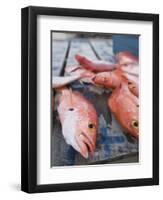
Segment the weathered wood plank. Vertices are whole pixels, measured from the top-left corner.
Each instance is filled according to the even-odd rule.
[[[111,37],[110,39],[106,39],[107,44],[112,47],[113,47],[113,39]]]
[[[97,55],[98,55],[99,59],[107,61],[113,63],[115,62],[114,57],[114,55],[112,45],[108,45],[109,41],[108,39],[90,39],[90,43],[92,46]],[[110,42],[111,44],[111,41]]]
[[[115,53],[117,53],[123,51],[128,51],[132,53],[133,55],[138,56],[139,42],[139,36],[133,35],[127,36],[129,35],[114,35],[113,38],[114,44],[114,48],[113,48]]]
[[[75,61],[75,56],[78,52],[79,53],[88,57],[94,60],[97,60],[97,58],[90,45],[88,42],[88,39],[84,39],[83,38],[79,39],[73,39],[70,43],[70,47],[68,56],[66,66],[71,65],[73,65],[78,64],[76,60]]]
[[[52,43],[52,74],[56,76],[61,74],[59,73],[61,72],[65,61],[66,55],[68,48],[69,42],[66,40],[53,40]]]

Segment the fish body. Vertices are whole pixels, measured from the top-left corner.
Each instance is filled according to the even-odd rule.
[[[108,105],[114,115],[118,121],[121,125],[124,130],[129,133],[136,138],[140,137],[139,136],[139,105],[138,98],[134,95],[131,92],[127,86],[127,85],[122,83],[122,84],[113,91],[111,96],[108,100]]]
[[[110,63],[105,61],[99,60],[93,61],[90,59],[82,55],[78,54],[77,53],[75,57],[77,61],[83,68],[84,68],[90,71],[95,72],[99,72],[110,71],[116,68],[116,67],[115,63]]]
[[[121,82],[121,80],[122,78],[120,73],[119,70],[115,70],[117,71],[109,72],[103,72],[96,74],[93,78],[94,83],[97,85],[102,86],[109,89],[115,89]]]
[[[59,76],[53,76],[52,83],[52,88],[54,88],[54,89],[62,87],[79,79],[80,77],[80,75],[75,75],[73,76],[63,76],[65,77]]]
[[[95,73],[107,71],[111,71],[119,67],[132,67],[134,65],[138,65],[138,58],[129,52],[126,51],[118,53],[115,57],[116,59],[116,63],[103,61],[104,60],[97,60],[93,61],[90,59],[82,55],[78,54],[77,53],[75,57],[77,61],[83,68],[84,68],[91,71],[95,72]]]
[[[80,153],[83,157],[88,158],[89,152],[93,153],[95,149],[96,143],[96,138],[98,126],[98,120],[96,111],[94,107],[81,93],[66,88],[62,88],[64,89],[61,89],[60,94],[58,100],[58,106],[57,108],[62,127],[62,132],[67,144],[71,145],[74,149]]]

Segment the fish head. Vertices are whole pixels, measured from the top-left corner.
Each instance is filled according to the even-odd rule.
[[[79,123],[78,126],[76,134],[76,140],[80,148],[80,152],[86,159],[88,156],[89,151],[91,153],[93,153],[95,150],[96,143],[97,127],[97,123],[94,121],[87,120]]]
[[[136,138],[140,137],[139,136],[139,124],[138,111],[138,107],[137,109],[135,105],[135,108],[134,106],[131,108],[127,108],[129,107],[125,108],[128,109],[128,113],[127,111],[126,114],[122,119],[123,122],[122,123],[127,131],[128,132]]]
[[[95,115],[94,117],[92,113],[92,118],[88,117],[82,113],[80,114],[82,115],[78,115],[78,112],[76,112],[75,108],[71,108],[66,114],[66,116],[62,125],[62,131],[65,139],[68,144],[70,145],[77,151],[85,158],[88,158],[89,154],[89,153],[93,153],[95,149],[96,144],[97,124],[97,120]],[[83,115],[83,119],[82,117]]]
[[[92,79],[93,83],[97,86],[99,87],[106,88],[114,89],[119,85],[121,78],[121,76],[116,75],[112,72],[103,72],[96,74]]]
[[[80,111],[80,116],[79,114],[78,119],[76,123],[76,131],[75,135],[76,141],[78,145],[80,150],[79,151],[82,156],[86,158],[88,158],[89,153],[93,154],[94,150],[95,152],[96,143],[97,127],[98,129],[97,120],[97,114],[95,110],[91,107],[88,107],[88,109],[84,109]]]
[[[65,70],[67,74],[69,74],[71,76],[80,76],[80,81],[83,82],[92,83],[92,77],[94,77],[94,73],[86,69],[81,66],[67,66]]]
[[[96,74],[92,79],[95,84],[99,86],[105,86],[108,80],[108,77],[109,73],[107,72],[103,72]]]
[[[116,59],[119,65],[125,65],[123,66],[127,65],[125,66],[132,64],[138,64],[138,57],[135,56],[131,53],[127,51],[123,51],[125,52],[121,52],[116,55]]]
[[[126,130],[129,130],[127,131],[136,138],[139,138],[139,102],[138,97],[134,95],[131,91],[129,87],[130,86],[126,84],[122,86],[122,91],[121,89],[120,95],[122,99],[121,104],[122,107],[120,108],[124,110],[122,118],[122,120],[124,120],[123,124],[126,126]]]
[[[111,110],[124,130],[129,133],[136,138],[140,137],[139,136],[139,105],[138,98],[130,92],[126,84],[125,88],[117,88],[114,92],[110,99],[108,100],[109,106]]]
[[[65,71],[66,73],[70,75],[74,74],[77,75],[75,74],[80,74],[80,69],[81,69],[80,65],[68,65],[70,66],[66,66]]]

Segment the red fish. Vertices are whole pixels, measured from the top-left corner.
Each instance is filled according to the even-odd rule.
[[[114,90],[111,96],[108,100],[108,104],[112,112],[121,125],[123,129],[129,133],[136,138],[140,137],[139,136],[139,105],[138,98],[130,92],[129,87],[128,89],[127,85],[122,83],[121,85]]]
[[[94,107],[83,95],[76,91],[72,91],[72,90],[66,88],[62,88],[59,92],[60,93],[58,97],[58,108],[57,108],[59,116],[62,126],[62,132],[67,144],[71,145],[74,149],[80,153],[84,158],[88,158],[89,154],[89,152],[93,153],[95,149],[96,145],[96,139],[98,124],[98,119],[96,111]]]
[[[138,58],[134,56],[134,55],[129,52],[125,51],[127,52],[122,52],[118,53],[115,57],[116,59],[116,63],[110,63],[102,60],[98,60],[94,61],[86,57],[79,54],[75,54],[77,55],[75,57],[79,64],[84,68],[94,72],[98,72],[111,71],[117,68],[117,67],[132,67],[133,65],[137,65],[138,67]],[[128,68],[128,73],[130,69]],[[132,71],[134,70],[132,69],[131,69]]]
[[[114,89],[119,86],[122,82],[125,82],[128,86],[130,90],[134,95],[139,96],[139,91],[138,76],[131,75],[125,72],[120,68],[117,68],[116,70],[109,72],[103,72],[96,74],[93,78],[94,83],[98,85],[100,85],[106,88]]]
[[[124,64],[124,66],[131,65],[138,65],[138,58],[129,52],[125,51],[123,52],[121,52],[116,55],[116,60],[118,64],[119,65],[123,66]]]
[[[138,75],[139,71],[138,62],[138,58],[133,55],[129,52],[121,52],[116,55],[116,64],[111,64],[107,62],[103,61],[93,61],[79,54],[76,55],[76,59],[83,68],[83,69],[87,70],[87,74],[89,73],[88,70],[96,72],[98,74],[90,74],[89,79],[89,80],[93,79],[94,83],[103,86],[107,88],[111,88],[113,89],[117,87],[121,82],[125,80],[128,85],[129,88],[132,93],[137,96],[139,95],[139,82]],[[78,73],[74,74],[77,75]]]
[[[110,63],[103,61],[93,61],[86,57],[79,54],[78,55],[77,53],[75,57],[79,64],[84,68],[91,71],[95,72],[99,72],[110,71],[116,68],[116,65],[114,63]]]
[[[78,61],[84,68],[89,69],[93,71],[100,72],[96,74],[92,77],[93,82],[97,85],[103,86],[103,87],[112,89],[113,91],[111,96],[108,101],[108,105],[121,125],[124,129],[126,131],[136,138],[140,137],[139,136],[139,122],[138,118],[139,104],[138,100],[139,92],[138,65],[138,58],[134,56],[128,52],[122,52],[116,55],[116,61],[117,61],[115,65],[110,67],[110,63],[103,65],[98,65],[97,61],[93,62],[79,55],[75,56]]]

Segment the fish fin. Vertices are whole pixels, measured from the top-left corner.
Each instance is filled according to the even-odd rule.
[[[61,93],[62,95],[66,97],[66,98],[69,102],[69,104],[72,108],[73,106],[73,92],[71,88],[66,88],[68,87],[64,86],[60,88],[58,88],[56,89],[57,93]]]
[[[72,88],[69,88],[70,100],[70,105],[73,106],[73,101],[72,92]]]
[[[84,83],[82,79],[78,81],[80,82],[79,83],[83,86],[84,86]]]

